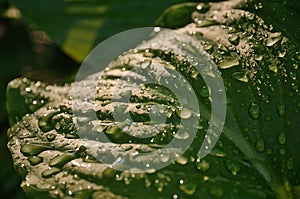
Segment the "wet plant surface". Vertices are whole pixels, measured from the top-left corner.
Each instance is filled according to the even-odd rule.
[[[273,28],[270,18],[265,21],[260,16],[253,13],[249,7],[254,6],[254,10],[263,9],[263,4],[244,4],[239,1],[182,4],[168,9],[157,19],[157,24],[165,27],[180,28],[176,31],[192,36],[201,42],[203,48],[218,66],[224,80],[227,98],[227,115],[223,133],[217,144],[210,154],[201,160],[196,154],[206,132],[210,117],[210,103],[209,92],[199,74],[193,69],[193,65],[180,57],[177,53],[185,46],[180,46],[172,51],[151,48],[144,50],[130,51],[111,63],[104,75],[95,74],[84,80],[87,84],[97,81],[99,86],[94,102],[98,105],[92,110],[72,110],[72,102],[71,84],[57,86],[24,78],[20,78],[10,82],[7,89],[7,105],[11,127],[8,131],[8,146],[11,151],[16,171],[22,180],[22,187],[30,198],[210,198],[298,198],[300,194],[299,123],[300,94],[299,89],[299,47],[296,42],[297,29],[289,31],[277,27],[280,22],[276,21]],[[159,159],[139,159],[139,154],[159,149],[172,139],[184,140],[190,137],[188,129],[182,134],[173,133],[182,127],[177,122],[192,117],[199,118],[199,129],[192,145],[176,162],[160,170],[149,169],[143,175],[124,172],[109,168],[94,158],[98,155],[114,159],[121,168],[123,161],[142,162],[146,166],[156,161],[168,162],[168,154],[161,154]],[[132,81],[139,81],[149,66],[151,70],[168,71],[160,74],[162,79],[172,70],[180,71],[192,85],[197,94],[202,111],[200,115],[188,109],[181,109],[173,95],[168,91],[158,87],[142,85],[139,91],[134,93],[127,92],[111,95],[118,85],[130,89]],[[95,145],[95,151],[90,151],[82,144],[74,123],[84,123],[89,138],[105,134],[111,142],[97,144],[91,140],[90,145]],[[133,119],[132,123],[116,122],[111,118],[114,111],[129,112]],[[157,123],[158,129],[149,124],[151,114],[163,115],[168,118],[167,123]],[[134,136],[149,132],[158,132],[150,139],[140,139],[123,133],[124,125]],[[74,111],[87,113],[96,112],[97,120],[78,116],[74,121]],[[151,112],[148,106],[154,103],[162,104],[165,108],[160,112]],[[118,159],[121,148],[133,156],[127,160]],[[179,23],[172,18],[182,12],[188,18]],[[130,102],[124,103],[118,99],[131,94]],[[176,149],[170,149],[170,153],[176,153]],[[131,68],[136,68],[135,72],[131,74]],[[117,147],[111,143],[119,143]],[[126,82],[124,76],[128,77]]]

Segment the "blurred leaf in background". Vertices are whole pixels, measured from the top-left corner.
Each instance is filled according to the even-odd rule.
[[[134,0],[123,2],[125,1],[115,0],[108,1],[102,0],[79,0],[70,0],[66,1],[62,0],[54,0],[50,1],[42,0],[38,1],[30,0],[15,0],[16,4],[23,14],[25,19],[34,24],[39,28],[47,32],[62,48],[66,52],[78,62],[82,61],[92,48],[99,43],[110,36],[129,29],[145,26],[153,26],[155,20],[163,10],[171,5],[182,2],[186,2],[183,0],[170,0],[164,1],[156,0],[148,1]]]
[[[116,0],[110,1],[98,0],[53,0],[49,1],[43,0],[36,1],[30,0],[20,1],[0,0],[0,10],[1,14],[0,21],[0,99],[0,128],[1,137],[0,148],[1,152],[0,161],[1,165],[0,176],[1,183],[0,188],[0,192],[1,196],[6,196],[10,198],[26,198],[19,186],[20,182],[18,177],[13,170],[11,157],[6,146],[6,131],[8,127],[7,115],[5,105],[5,91],[7,83],[14,78],[22,76],[51,83],[61,83],[71,81],[80,63],[92,47],[107,38],[119,32],[138,27],[149,26],[153,26],[155,20],[161,13],[166,8],[176,3],[185,2],[184,0],[175,0],[161,1],[157,0],[147,1],[140,0],[126,1]]]

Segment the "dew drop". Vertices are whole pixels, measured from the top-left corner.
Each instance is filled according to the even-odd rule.
[[[235,66],[238,66],[239,64],[239,60],[237,59],[224,59],[220,61],[219,66],[220,69],[226,69],[231,68]]]
[[[161,156],[160,154],[159,160],[164,163],[168,162],[169,160],[169,156],[167,155],[162,154]]]
[[[254,55],[254,59],[257,61],[261,61],[263,59],[263,55],[256,55],[258,54]]]
[[[198,12],[203,13],[207,12],[210,8],[210,5],[206,3],[201,3],[199,4],[198,4],[196,8]]]
[[[287,160],[286,165],[286,166],[288,170],[292,170],[294,167],[295,160],[294,157],[291,157]]]
[[[209,194],[215,197],[218,197],[219,198],[223,196],[224,194],[224,190],[221,188],[214,185],[209,189]]]
[[[200,73],[196,70],[195,70],[191,72],[191,77],[195,79],[199,76]]]
[[[34,166],[41,163],[42,161],[43,163],[43,157],[37,156],[30,156],[28,159],[28,160],[32,166]]]
[[[219,24],[218,22],[214,20],[202,19],[201,20],[196,18],[194,21],[196,22],[196,26],[199,27],[205,27]]]
[[[275,73],[279,72],[278,71],[278,69],[276,65],[270,65],[269,68],[269,70],[274,72]]]
[[[286,108],[285,110],[285,105],[283,104],[277,104],[277,111],[280,117],[284,117],[285,116]]]
[[[174,138],[182,140],[188,139],[190,137],[189,133],[185,131],[183,132],[179,131],[181,132],[177,132],[174,134],[173,135]]]
[[[237,174],[240,170],[240,164],[238,162],[230,161],[232,160],[227,160],[225,164],[227,169],[233,176],[237,175]]]
[[[44,115],[39,119],[38,123],[39,127],[43,132],[47,132],[53,129],[54,127],[55,126],[51,125],[51,121],[52,117],[58,113],[59,112],[51,112],[53,113],[49,113]]]
[[[203,87],[200,92],[200,95],[203,97],[209,97],[209,91],[207,87]]]
[[[43,151],[52,149],[54,147],[52,147],[48,145],[43,144],[29,143],[24,143],[26,144],[22,144],[21,149],[20,149],[23,155],[28,156],[33,156],[37,155]]]
[[[258,119],[260,115],[260,109],[258,104],[256,103],[251,103],[249,107],[248,112],[251,118],[256,119]]]
[[[105,169],[102,174],[104,178],[115,178],[116,175],[120,173],[119,171],[108,167],[108,168]]]
[[[265,144],[263,139],[259,139],[258,141],[257,139],[256,146],[257,151],[262,152],[263,152],[265,148]]]
[[[281,40],[281,37],[275,37],[273,38],[268,38],[266,41],[266,46],[270,47],[277,43],[277,42]]]
[[[179,185],[179,189],[183,191],[185,193],[189,195],[191,195],[195,193],[197,189],[197,185],[196,183],[188,182],[184,182],[184,183]]]
[[[278,137],[278,143],[282,145],[284,145],[286,142],[286,138],[285,133],[286,132],[283,131],[279,132]]]
[[[184,165],[188,163],[188,159],[187,158],[182,156],[182,157],[179,158],[175,161],[179,164]]]
[[[183,108],[181,109],[176,111],[177,116],[183,119],[189,119],[187,118],[191,117],[192,113],[189,109],[185,108]]]
[[[58,155],[51,159],[49,163],[49,166],[61,167],[65,165],[68,161],[69,162],[74,159],[77,158],[77,155],[74,153],[65,152],[65,153]]]
[[[211,44],[207,44],[203,46],[203,49],[206,51],[211,51],[213,49],[213,45]]]
[[[60,169],[55,167],[51,167],[47,169],[42,172],[42,176],[43,178],[47,178],[51,177],[56,174],[60,172],[62,170]]]
[[[52,141],[56,138],[56,135],[53,133],[48,133],[46,136],[47,140],[51,142]]]
[[[150,60],[147,60],[143,61],[140,65],[140,66],[142,69],[146,69],[148,67],[152,64],[152,61]]]
[[[210,163],[204,159],[197,159],[195,164],[196,164],[197,169],[202,171],[204,172],[209,170],[210,168]]]
[[[236,80],[247,83],[249,80],[245,73],[246,72],[237,72],[233,73],[231,77]]]
[[[117,126],[112,126],[106,130],[105,133],[110,134],[115,134],[120,132],[122,130]]]
[[[228,39],[229,42],[234,45],[238,45],[239,41],[239,36],[236,34],[232,34],[234,35],[231,35]]]
[[[286,153],[286,149],[282,148],[280,149],[278,150],[280,151],[278,151],[280,155],[285,155]]]
[[[21,178],[21,179],[25,179],[25,178],[28,173],[28,171],[25,165],[23,164],[17,164],[15,167],[16,170],[18,174]]]

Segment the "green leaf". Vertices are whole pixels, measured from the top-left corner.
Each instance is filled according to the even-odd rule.
[[[275,30],[281,31],[284,34],[299,48],[300,47],[299,43],[300,31],[300,23],[297,21],[300,17],[300,1],[296,0],[271,0],[273,1],[267,0],[252,0],[249,4],[247,10],[253,12],[263,18],[267,23],[272,24]]]
[[[211,3],[206,11],[193,13],[194,22],[176,31],[190,35],[199,40],[214,62],[218,65],[225,83],[227,99],[227,113],[224,131],[216,145],[209,155],[200,159],[197,153],[206,133],[210,118],[210,98],[205,89],[205,83],[201,77],[192,74],[193,65],[182,58],[179,54],[182,44],[177,40],[171,42],[174,48],[172,52],[153,48],[128,52],[111,63],[104,74],[97,73],[85,79],[83,88],[78,85],[81,92],[76,93],[77,97],[84,96],[87,86],[96,83],[100,87],[93,102],[97,105],[90,110],[72,109],[72,85],[66,85],[62,87],[42,84],[25,79],[16,79],[9,84],[7,92],[8,104],[12,126],[8,132],[8,146],[12,154],[17,171],[23,180],[21,185],[30,197],[36,198],[41,194],[47,198],[67,197],[76,198],[231,198],[262,198],[297,199],[300,195],[300,179],[299,94],[299,49],[286,37],[279,32],[275,32],[258,16],[243,9],[243,1],[232,0],[218,3]],[[142,139],[130,136],[119,129],[125,123],[113,121],[113,114],[120,98],[128,93],[110,96],[109,94],[121,88],[133,88],[130,82],[122,80],[123,77],[139,80],[144,78],[145,63],[150,59],[155,70],[148,71],[176,70],[186,77],[198,95],[201,115],[197,135],[189,149],[174,163],[157,171],[151,170],[141,174],[134,174],[113,169],[98,161],[96,157],[118,158],[121,150],[125,148],[129,155],[160,149],[172,139],[188,139],[184,136],[175,138],[173,132],[180,127],[177,122],[181,114],[178,110],[178,100],[170,92],[155,86],[144,85],[139,92],[133,93],[130,102],[123,104],[127,106],[135,122],[127,127],[135,135],[141,135],[154,130],[149,123],[148,104],[162,103],[171,110],[169,123],[158,123],[157,126],[164,126],[150,139]],[[86,135],[96,138],[100,135],[106,135],[111,142],[98,142],[90,140],[89,144],[99,150],[91,151],[82,144],[73,122],[73,115],[77,113],[76,123],[83,122]],[[168,161],[165,156],[155,159],[147,158],[129,158],[128,162],[139,163],[154,163],[158,161]],[[14,107],[14,100],[26,108],[28,114]],[[89,113],[96,113],[97,119],[89,118]],[[136,71],[129,74],[131,67],[136,67]],[[176,152],[177,148],[170,148],[170,153]],[[166,46],[170,45],[167,40],[161,43]],[[162,73],[156,76],[164,78],[166,74]],[[32,103],[32,99],[43,103]],[[119,167],[127,166],[116,162]],[[138,122],[141,127],[136,128]],[[119,107],[119,111],[125,108]]]
[[[81,62],[91,50],[96,45],[105,39],[110,36],[126,30],[139,27],[152,26],[154,21],[161,12],[167,7],[173,3],[183,2],[179,0],[165,1],[154,0],[150,1],[142,1],[136,0],[124,2],[119,0],[106,1],[102,0],[91,0],[87,1],[81,0],[53,0],[49,1],[43,0],[39,1],[29,0],[14,0],[15,4],[21,11],[24,18],[31,23],[36,25],[40,29],[44,31],[69,55],[79,62]]]

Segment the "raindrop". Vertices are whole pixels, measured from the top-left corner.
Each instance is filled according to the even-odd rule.
[[[238,162],[230,161],[232,160],[227,160],[225,164],[227,169],[233,176],[237,175],[237,174],[240,170],[240,164]]]
[[[160,161],[164,163],[168,162],[169,160],[170,159],[168,155],[162,154],[161,154],[159,158]]]
[[[263,59],[263,55],[256,55],[258,54],[254,55],[254,59],[257,61],[261,61]]]
[[[199,72],[196,70],[195,70],[191,72],[191,77],[195,79],[199,76]]]
[[[285,133],[286,132],[283,131],[279,132],[278,137],[278,143],[282,145],[284,145],[286,142],[286,138]]]
[[[212,50],[213,46],[212,44],[207,44],[203,46],[203,48],[205,51],[209,51]]]
[[[236,59],[224,59],[220,61],[219,66],[220,69],[226,69],[234,67],[234,66],[238,66],[239,65],[239,61],[236,57]]]
[[[140,65],[140,66],[142,69],[146,69],[148,67],[152,64],[152,61],[150,60],[144,60]]]
[[[199,4],[198,4],[196,8],[199,13],[203,13],[207,12],[210,8],[210,5],[206,3],[201,3]]]
[[[251,103],[249,107],[248,112],[251,118],[256,119],[258,119],[260,115],[260,109],[257,103]]]
[[[182,156],[182,157],[179,158],[175,161],[179,164],[184,165],[188,163],[188,159],[187,158]]]
[[[66,152],[66,153],[61,154],[57,156],[56,156],[50,160],[49,165],[50,166],[60,167],[64,166],[67,162],[69,162],[74,159],[78,157],[77,156],[75,153],[70,153]]]
[[[257,151],[262,152],[264,151],[265,147],[264,140],[263,139],[259,139],[258,141],[257,139],[256,146]]]
[[[278,69],[276,65],[270,65],[269,68],[269,70],[274,72],[275,73],[279,72],[278,71]]]
[[[197,18],[193,21],[195,21],[197,27],[205,27],[219,24],[218,22],[214,20],[202,19],[201,20]]]
[[[108,168],[105,169],[102,174],[104,178],[115,178],[117,174],[121,173],[119,171],[108,167]]]
[[[247,83],[249,80],[245,73],[246,72],[237,72],[233,73],[231,77],[236,80]]]
[[[207,87],[205,86],[201,89],[200,94],[202,97],[209,97],[209,91]]]
[[[18,138],[22,139],[27,138],[35,138],[36,136],[37,131],[33,132],[29,131],[31,132],[27,131],[21,131],[20,133],[19,131]]]
[[[177,116],[183,119],[189,119],[187,118],[191,117],[192,113],[189,109],[185,108],[183,108],[181,109],[176,111]]]
[[[43,178],[47,178],[51,177],[56,174],[60,172],[61,170],[61,169],[54,167],[49,167],[49,168],[45,170],[42,172],[42,176]]]
[[[196,161],[196,165],[197,169],[202,171],[204,172],[209,170],[210,168],[210,163],[207,161],[203,159],[199,160],[201,159],[197,159]]]
[[[181,132],[178,132],[174,134],[173,135],[174,138],[182,140],[188,139],[190,137],[189,133],[185,131],[183,132],[179,131]]]
[[[39,119],[38,123],[39,127],[43,132],[47,132],[53,129],[55,127],[51,125],[51,121],[52,117],[58,113],[59,112],[51,112],[53,113],[49,113],[44,115]]]
[[[185,193],[189,195],[190,195],[194,194],[197,188],[197,184],[195,183],[189,182],[185,182],[179,185],[179,189],[183,191]]]
[[[41,163],[42,161],[43,163],[43,157],[37,156],[30,156],[28,159],[28,160],[32,166],[34,166]]]
[[[218,198],[223,196],[224,194],[224,190],[221,188],[214,185],[209,189],[209,194],[215,197],[219,197]]]
[[[18,174],[21,178],[21,179],[25,179],[25,178],[28,173],[28,171],[25,165],[23,164],[17,164],[15,167],[16,170]]]
[[[277,42],[281,40],[281,37],[275,37],[273,38],[268,38],[266,41],[266,46],[270,47],[277,43]]]
[[[285,105],[280,103],[281,104],[277,104],[277,111],[280,117],[284,117],[285,116],[286,108],[285,110]]]
[[[282,148],[280,149],[278,150],[280,151],[278,151],[280,155],[285,155],[286,153],[286,149]]]
[[[228,39],[229,42],[234,45],[238,45],[239,41],[239,36],[236,34],[232,34],[234,35],[231,35]]]
[[[52,141],[56,138],[56,135],[53,133],[48,133],[46,136],[47,140],[51,142]]]
[[[22,144],[21,149],[20,149],[23,155],[28,156],[32,156],[37,155],[43,151],[51,149],[52,149],[54,148],[48,145],[43,144],[29,143],[24,143],[26,144]]]
[[[288,170],[292,170],[294,166],[295,161],[294,157],[291,157],[287,160],[286,165]]]
[[[106,130],[105,133],[110,134],[115,134],[121,131],[121,129],[117,126],[112,126]]]
[[[25,92],[31,92],[32,91],[30,87],[26,87],[25,90]]]

